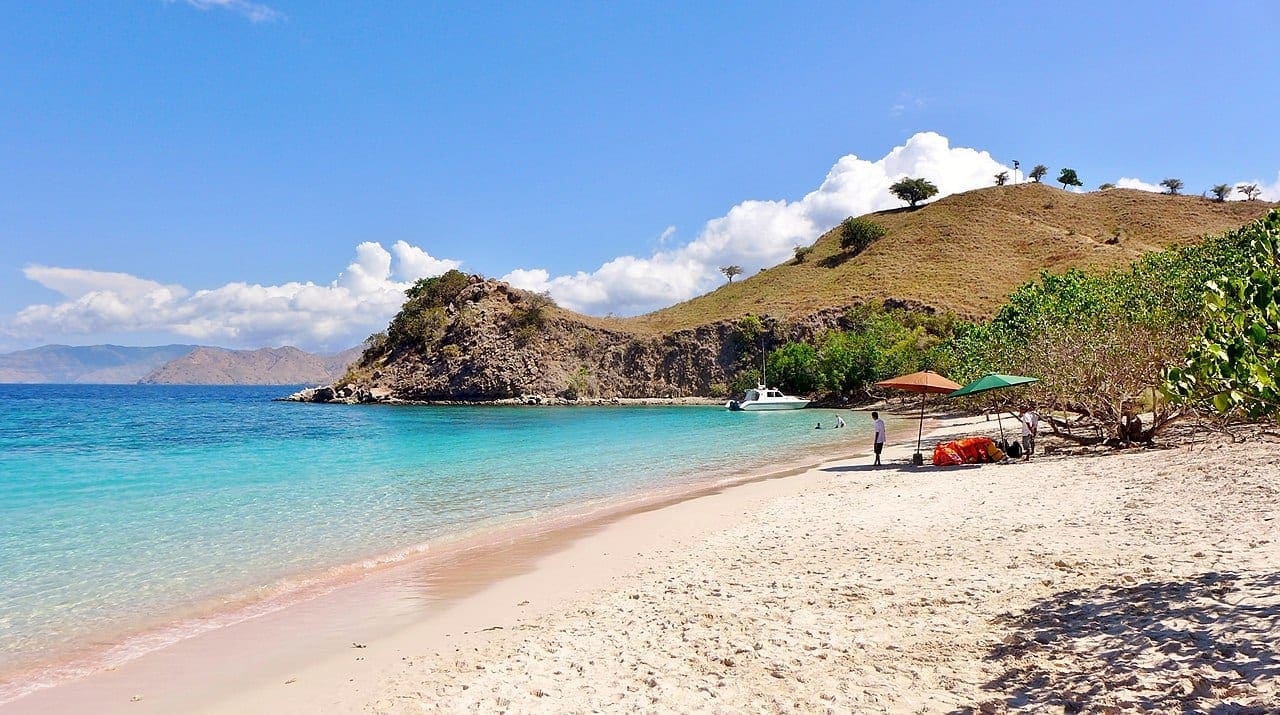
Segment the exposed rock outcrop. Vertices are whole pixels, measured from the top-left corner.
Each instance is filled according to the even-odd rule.
[[[546,303],[546,299],[495,280],[475,277],[444,310],[447,319],[437,341],[391,345],[384,354],[371,354],[354,366],[346,381],[297,393],[287,399],[316,402],[502,402],[534,404],[650,398],[716,397],[725,393],[731,375],[744,365],[758,365],[761,341],[772,345],[812,335],[839,324],[842,309],[830,309],[790,324],[764,317],[764,340],[744,341],[734,321],[722,321],[701,327],[654,336],[601,327],[586,318]]]

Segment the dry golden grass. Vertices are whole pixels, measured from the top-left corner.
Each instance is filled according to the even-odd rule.
[[[805,263],[786,262],[688,301],[646,315],[624,319],[593,319],[587,322],[618,330],[652,334],[687,328],[752,313],[787,318],[800,317],[828,307],[898,298],[976,319],[991,315],[1014,288],[1046,269],[1059,273],[1073,267],[1094,272],[1127,265],[1144,253],[1186,243],[1239,226],[1264,214],[1273,204],[1263,201],[1218,203],[1197,196],[1172,196],[1122,188],[1076,195],[1045,184],[1025,184],[986,188],[949,196],[919,208],[882,211],[868,216],[885,227],[888,234],[857,257],[845,258],[835,229],[819,237]]]

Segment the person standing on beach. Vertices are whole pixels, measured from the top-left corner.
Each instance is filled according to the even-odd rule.
[[[874,454],[875,456],[874,465],[881,465],[881,454],[885,443],[887,439],[885,425],[884,421],[880,418],[878,412],[873,411],[872,414],[874,429]]]
[[[1019,418],[1021,425],[1021,429],[1023,452],[1023,460],[1028,461],[1034,450],[1035,440],[1038,433],[1039,416],[1030,408],[1024,406],[1019,413]]]

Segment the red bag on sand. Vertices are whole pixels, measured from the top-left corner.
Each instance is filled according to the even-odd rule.
[[[940,443],[935,448],[932,463],[935,466],[951,466],[965,463],[963,457],[955,447],[953,443]]]
[[[962,464],[973,464],[987,462],[1004,456],[995,446],[993,441],[986,437],[972,437],[950,442],[938,444],[935,448],[933,460],[934,466],[950,466]]]

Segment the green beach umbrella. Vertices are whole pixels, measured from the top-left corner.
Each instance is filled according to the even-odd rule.
[[[948,394],[948,398],[967,396],[1010,387],[1038,382],[1039,378],[1014,375],[989,373]],[[1001,432],[1001,439],[1005,440],[1002,423],[1002,413],[997,411],[998,424]]]

